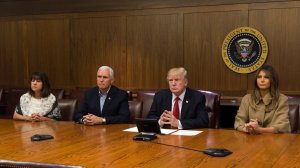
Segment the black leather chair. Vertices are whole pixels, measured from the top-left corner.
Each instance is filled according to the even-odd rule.
[[[208,113],[209,121],[209,128],[219,128],[219,124],[220,108],[220,95],[217,93],[209,91],[201,90],[197,90],[200,92],[205,95],[206,100],[206,104],[205,105]]]
[[[0,92],[0,118],[6,118],[6,111],[7,105],[4,104],[3,96],[4,98],[3,94],[3,90],[1,87]]]
[[[295,106],[293,107],[290,105],[298,105],[299,107],[299,112],[300,110],[300,95],[293,95],[289,96],[288,94],[288,101],[290,109],[291,112],[291,109],[295,109],[296,108]],[[297,115],[299,115],[298,122],[299,120],[298,124],[298,128],[297,126],[298,130],[298,134],[300,131],[300,114]],[[290,119],[291,121],[291,118]]]
[[[291,96],[288,96],[288,103],[291,104],[296,104],[300,105],[300,95],[296,96],[295,95]]]
[[[63,99],[64,93],[64,89],[52,89],[51,92],[56,98],[58,100],[59,99]]]
[[[141,118],[142,106],[143,103],[140,101],[136,100],[135,101],[131,101],[127,102],[129,103],[130,119],[130,123],[135,123],[135,119],[137,118]]]
[[[70,91],[70,99],[76,99],[77,101],[77,105],[76,110],[77,112],[78,108],[82,105],[84,98],[85,91],[89,88],[77,88],[75,89]]]
[[[84,98],[85,91],[90,88],[81,88],[79,87],[70,91],[70,95],[69,98],[72,99],[77,99],[77,102],[78,106],[76,108],[80,107],[83,102]],[[133,98],[132,93],[131,91],[127,91],[128,96],[128,100],[131,101]]]
[[[154,96],[156,91],[152,90],[150,91],[137,91],[137,99],[143,103],[141,115],[141,118],[147,118],[147,116],[150,110],[151,106],[152,105]]]
[[[10,89],[7,94],[5,98],[4,103],[5,104],[7,105],[5,112],[5,118],[13,119],[11,118],[13,118],[13,114],[15,110],[16,105],[19,103],[20,99],[21,96],[27,92],[27,89]]]
[[[291,129],[291,133],[297,133],[299,129],[298,130],[299,126],[299,105],[297,104],[289,104],[289,118]]]
[[[133,95],[132,91],[127,90],[126,93],[127,91],[128,97],[128,101],[132,101],[133,99]]]
[[[85,168],[81,166],[64,165],[58,164],[41,163],[39,162],[26,162],[18,161],[4,160],[0,160],[0,168]]]
[[[0,105],[2,103],[3,99],[3,90],[4,89],[0,88]]]
[[[217,93],[209,91],[199,90],[197,91],[199,91],[205,95],[206,99],[206,107],[208,112],[209,120],[209,128],[219,128],[219,123],[220,103],[220,95]],[[142,114],[141,116],[142,118],[146,118],[148,114],[152,104],[154,96],[156,91],[152,90],[148,91],[137,91],[137,99],[143,102]]]
[[[77,100],[75,99],[58,99],[57,102],[58,100],[58,105],[61,111],[62,121],[73,121],[73,117],[76,109],[77,104]]]

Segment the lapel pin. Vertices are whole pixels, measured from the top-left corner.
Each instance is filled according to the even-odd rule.
[[[110,96],[108,99],[111,100]]]
[[[186,100],[186,103],[188,103],[188,100]]]

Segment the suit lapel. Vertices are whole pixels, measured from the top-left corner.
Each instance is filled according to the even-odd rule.
[[[92,101],[95,101],[97,113],[100,115],[98,116],[101,116],[100,103],[99,88],[97,87],[93,88],[96,90],[94,91],[93,92],[94,97],[93,95],[94,99],[93,97]]]
[[[105,101],[103,107],[102,111],[102,115],[105,114],[106,110],[109,106],[113,99],[115,95],[116,90],[114,86],[111,86],[111,87],[108,93]]]
[[[185,116],[187,116],[188,110],[189,105],[188,105],[190,102],[191,97],[191,93],[189,89],[187,88],[186,87],[186,92],[184,98],[184,100],[182,102],[181,117],[182,120],[183,118],[184,120]]]
[[[172,109],[172,93],[169,89],[168,95],[167,93],[166,100],[163,102],[165,102],[164,106],[164,110],[166,110],[171,111]]]

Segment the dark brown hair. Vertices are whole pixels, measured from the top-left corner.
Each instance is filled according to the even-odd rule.
[[[34,80],[40,80],[42,83],[42,97],[48,97],[50,94],[51,93],[49,79],[48,81],[48,77],[45,73],[41,72],[35,72],[33,73],[32,73],[31,77],[29,83],[30,81],[29,93],[31,96],[35,96],[35,94],[31,87],[31,81]]]
[[[277,102],[279,98],[279,81],[277,73],[273,67],[268,65],[265,65],[261,67],[256,73],[254,84],[254,92],[253,90],[252,98],[256,101],[258,101],[260,98],[261,97],[260,90],[257,84],[257,80],[258,76],[261,71],[264,71],[269,78],[270,82],[270,86],[269,91],[270,94],[273,98],[274,102]]]

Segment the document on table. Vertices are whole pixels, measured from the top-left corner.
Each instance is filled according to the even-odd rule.
[[[137,127],[131,127],[133,128],[129,128],[122,131],[133,132],[138,132],[138,131]]]
[[[178,135],[189,136],[193,136],[198,134],[204,131],[187,130],[183,130],[171,129],[161,129],[161,133],[164,134]],[[133,128],[129,128],[122,131],[133,132],[138,132],[138,131],[137,127],[131,127]]]
[[[175,132],[170,135],[177,135],[190,136],[194,136],[203,132],[203,131],[189,130],[179,130]]]

